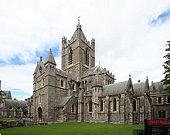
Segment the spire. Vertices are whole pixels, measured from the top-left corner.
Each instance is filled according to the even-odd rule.
[[[54,57],[52,53],[51,49],[50,47],[50,51],[48,56],[46,60],[46,63],[50,63],[56,65],[56,63]]]
[[[80,39],[84,41],[86,44],[87,40],[81,28],[80,21],[80,17],[78,17],[78,24],[76,29],[71,39],[70,38],[70,42],[74,42],[75,40]]]

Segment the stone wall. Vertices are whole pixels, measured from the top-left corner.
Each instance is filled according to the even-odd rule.
[[[31,126],[36,125],[33,121],[21,120],[9,120],[11,121],[7,120],[9,121],[5,120],[0,120],[0,129],[7,128],[20,127],[27,126]]]

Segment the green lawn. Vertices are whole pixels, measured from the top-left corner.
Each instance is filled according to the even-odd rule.
[[[133,135],[133,129],[142,129],[145,127],[142,125],[129,125],[111,124],[93,123],[60,123],[56,124],[47,125],[35,126],[23,127],[15,128],[1,129],[0,131],[1,135]]]
[[[16,118],[0,118],[0,120],[19,120]]]

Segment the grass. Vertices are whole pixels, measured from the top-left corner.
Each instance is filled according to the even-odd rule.
[[[113,124],[94,123],[60,123],[56,124],[47,125],[35,126],[21,127],[15,128],[1,129],[0,131],[1,135],[38,135],[36,134],[43,135],[132,135],[133,133],[133,129],[144,129],[144,126],[142,125],[131,125]]]
[[[2,120],[19,120],[16,118],[0,118],[0,122]]]

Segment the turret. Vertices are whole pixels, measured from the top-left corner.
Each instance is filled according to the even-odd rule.
[[[96,39],[92,38],[91,43],[91,47],[95,52],[95,40]]]
[[[67,38],[64,37],[66,36],[63,36],[62,41],[62,55],[66,54],[65,53],[65,49],[64,49],[67,45]]]
[[[56,66],[56,63],[53,55],[51,49],[50,50],[50,51],[45,63],[45,65],[50,64],[54,66]]]

